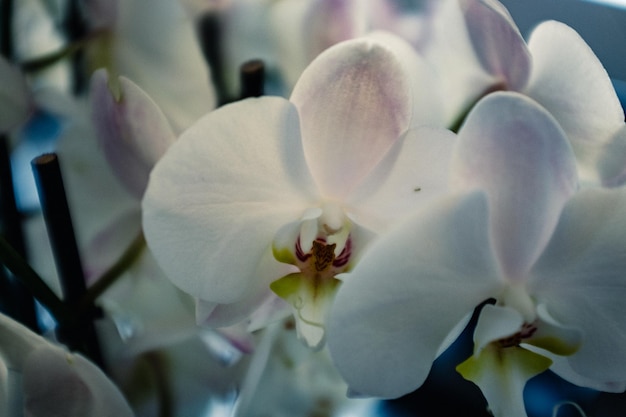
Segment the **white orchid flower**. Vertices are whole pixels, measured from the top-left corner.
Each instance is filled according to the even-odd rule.
[[[518,93],[495,93],[477,104],[459,133],[451,173],[453,188],[462,193],[441,199],[379,239],[367,252],[337,293],[328,328],[328,346],[337,367],[355,393],[395,398],[412,391],[423,383],[436,356],[463,329],[458,324],[481,303],[493,297],[497,304],[484,307],[474,334],[475,354],[457,368],[464,376],[478,384],[495,416],[525,416],[522,393],[525,382],[532,376],[552,366],[553,371],[575,383],[615,391],[625,389],[626,356],[615,346],[622,346],[626,337],[626,308],[622,301],[626,291],[624,245],[626,237],[626,221],[623,215],[626,191],[588,188],[578,192],[574,155],[563,131],[546,110]]]
[[[400,40],[389,36],[364,38],[340,44],[320,55],[302,75],[289,101],[278,97],[252,99],[225,106],[207,115],[182,135],[155,166],[143,201],[144,230],[148,244],[162,268],[177,286],[198,298],[198,321],[214,326],[228,325],[244,319],[261,306],[277,307],[272,290],[292,304],[299,334],[311,347],[323,344],[326,311],[339,282],[337,276],[351,269],[371,236],[407,210],[444,190],[452,133],[442,130],[407,131],[412,118],[413,100],[426,100],[413,107],[424,108],[428,102],[428,89],[415,96],[405,76],[405,64],[420,65],[417,56],[395,54]],[[274,308],[265,309],[269,317]]]

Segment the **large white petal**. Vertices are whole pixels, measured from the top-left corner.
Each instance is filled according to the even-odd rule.
[[[623,274],[626,269],[626,257],[623,252],[626,242],[626,218],[623,213],[626,202],[626,189],[617,190],[587,189],[580,192],[566,205],[554,235],[544,253],[532,271],[531,290],[539,301],[545,304],[550,314],[563,325],[577,328],[582,331],[582,344],[578,352],[568,358],[572,369],[583,376],[601,382],[623,381],[626,374],[626,361],[620,346],[626,345],[626,281]]]
[[[500,287],[488,233],[486,201],[480,192],[466,197],[452,197],[439,200],[375,241],[339,289],[329,319],[327,342],[335,364],[355,393],[385,397],[398,397],[419,387],[425,379],[440,347],[452,329],[480,302],[496,294]]]
[[[395,143],[376,168],[369,174],[352,194],[347,202],[349,212],[353,214],[359,223],[378,231],[383,227],[413,212],[421,205],[439,196],[448,190],[448,175],[452,153],[456,138],[454,134],[444,129],[419,128],[409,130],[401,140]]]
[[[341,43],[325,51],[307,67],[295,87],[291,97],[301,116],[303,147],[312,173],[322,192],[328,197],[340,200],[380,161],[385,153],[408,127],[411,115],[411,90],[402,64],[392,48],[371,37]]]
[[[551,235],[563,206],[577,186],[577,179],[574,156],[562,130],[547,111],[530,99],[517,93],[498,92],[490,95],[480,101],[469,115],[458,136],[458,144],[452,167],[452,183],[458,190],[478,188],[487,192],[490,206],[490,221],[495,249],[505,275],[511,279],[520,279],[538,257]]]
[[[120,180],[137,198],[141,198],[146,188],[150,171],[167,149],[175,140],[175,136],[167,120],[159,108],[147,94],[131,81],[123,77],[111,81],[105,70],[100,70],[92,75],[90,97],[95,131],[109,163]],[[119,97],[115,97],[111,85],[119,86]]]
[[[558,120],[570,139],[581,166],[581,174],[585,177],[594,175],[595,165],[598,157],[596,144],[605,144],[624,123],[624,113],[608,75],[600,62],[591,49],[573,29],[559,22],[549,21],[538,26],[532,33],[528,43],[533,59],[533,69],[531,79],[525,92],[540,103]]]
[[[267,97],[239,102],[219,109],[203,118],[176,141],[153,169],[147,191],[143,201],[144,229],[147,241],[157,260],[171,280],[183,290],[206,301],[221,303],[235,302],[247,295],[248,288],[255,279],[254,271],[280,226],[301,216],[304,209],[318,200],[303,154],[296,109],[284,99]]]

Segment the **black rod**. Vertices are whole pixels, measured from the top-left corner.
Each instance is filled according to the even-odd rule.
[[[95,309],[91,311],[80,311],[81,301],[86,292],[86,284],[75,236],[58,158],[55,153],[40,155],[31,162],[35,177],[41,205],[64,296],[64,302],[82,316],[74,318],[71,323],[60,324],[58,332],[60,338],[70,349],[80,351],[88,356],[96,363],[102,367],[103,362],[99,344],[93,321],[98,313]]]
[[[248,61],[241,65],[240,71],[241,99],[253,97],[259,97],[264,94],[265,72],[265,66],[262,60],[257,59]]]

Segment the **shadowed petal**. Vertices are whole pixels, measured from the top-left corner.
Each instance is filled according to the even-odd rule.
[[[301,117],[303,146],[310,169],[321,190],[327,197],[341,199],[379,162],[385,153],[408,127],[411,115],[411,91],[401,63],[393,50],[382,43],[369,38],[343,42],[327,50],[307,67],[294,89],[291,99],[298,109]]]
[[[626,283],[624,276],[626,261],[624,254],[624,238],[626,234],[626,218],[623,211],[626,206],[626,190],[585,189],[572,198],[564,210],[553,237],[546,250],[533,269],[531,283],[533,292],[539,301],[545,304],[548,313],[565,326],[572,326],[582,331],[582,345],[574,355],[569,356],[569,362],[573,370],[584,377],[603,382],[623,381],[626,374],[626,361],[619,347],[626,345]]]
[[[297,113],[291,104],[284,99],[267,97],[239,102],[219,109],[203,118],[179,138],[169,149],[153,170],[143,203],[144,229],[147,241],[157,260],[171,280],[183,290],[198,298],[217,303],[231,303],[245,297],[250,286],[256,278],[254,273],[263,255],[270,246],[275,233],[284,224],[301,216],[304,209],[318,199],[304,159],[299,133]]]
[[[78,417],[88,416],[99,417],[132,417],[133,413],[120,391],[106,376],[101,370],[82,356],[70,354],[61,349],[48,346],[34,351],[29,355],[23,370],[24,402],[25,415],[32,416],[55,416]]]
[[[577,180],[574,156],[564,134],[554,119],[540,106],[531,100],[517,93],[493,93],[478,103],[467,119],[458,136],[458,144],[452,167],[452,185],[461,190],[478,188],[487,192],[490,209],[490,224],[494,247],[505,276],[511,279],[521,279],[543,250],[552,233],[564,204],[577,187]]]
[[[538,26],[532,33],[528,43],[533,59],[533,73],[528,87],[525,92],[543,106],[558,120],[571,142],[582,169],[580,174],[586,177],[595,173],[598,148],[592,145],[607,143],[624,122],[624,114],[614,89],[606,71],[591,49],[573,29],[559,22],[549,21]]]
[[[97,136],[109,163],[116,175],[131,193],[140,199],[146,188],[150,171],[167,149],[175,140],[175,136],[166,118],[150,97],[131,81],[125,78],[110,80],[105,70],[99,70],[93,75],[91,83],[91,96],[92,115]],[[117,84],[120,90],[118,99],[114,96],[109,83]]]
[[[414,390],[423,383],[440,347],[452,329],[478,304],[496,293],[500,287],[487,231],[487,214],[485,198],[479,192],[466,197],[451,197],[437,201],[393,230],[383,235],[369,247],[361,260],[339,288],[329,319],[327,342],[335,364],[354,393],[385,397],[397,397]]]
[[[530,69],[531,65],[530,56],[525,42],[523,38],[508,12],[499,2],[490,0],[462,0],[461,3],[464,13],[469,35],[480,63],[488,73],[494,76],[502,82],[506,89],[519,90],[525,87],[530,76]]]

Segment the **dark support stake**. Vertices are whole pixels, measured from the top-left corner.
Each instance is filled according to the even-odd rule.
[[[230,101],[228,94],[224,77],[224,68],[222,44],[222,40],[221,17],[219,12],[209,12],[199,19],[197,25],[197,32],[200,45],[202,51],[205,59],[210,68],[211,79],[218,95],[218,104],[223,105]]]
[[[263,60],[252,60],[243,64],[240,69],[241,99],[253,97],[261,97],[264,93],[265,71],[265,66]]]
[[[10,61],[14,59],[13,40],[13,32],[12,34],[13,27],[12,22],[14,5],[12,0],[0,0],[1,9],[0,10],[0,54]]]
[[[25,257],[26,253],[21,218],[16,203],[11,166],[8,138],[4,135],[0,135],[0,232],[11,245],[21,256]],[[0,302],[4,311],[10,316],[39,334],[39,329],[34,299],[26,290],[23,285],[8,272],[0,266]]]
[[[45,154],[34,159],[32,163],[43,213],[64,295],[64,300],[69,307],[78,311],[82,297],[86,292],[86,285],[62,178],[58,159],[56,154]],[[76,317],[71,323],[59,325],[59,338],[73,350],[77,350],[89,356],[93,361],[102,366],[102,357],[93,321],[96,316],[96,311],[82,313],[84,317]]]
[[[87,33],[87,26],[83,15],[81,11],[81,7],[78,0],[70,0],[67,5],[66,14],[64,22],[64,26],[66,34],[70,43],[78,42],[85,38]],[[87,80],[85,70],[85,55],[80,49],[73,54],[72,60],[73,92],[77,95],[85,91],[87,84]]]

